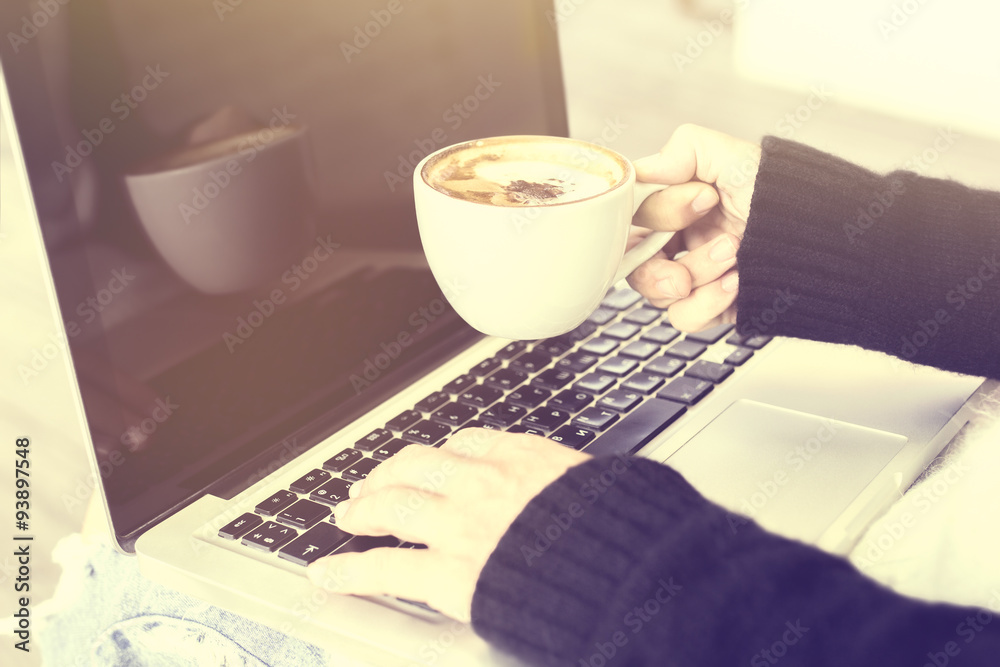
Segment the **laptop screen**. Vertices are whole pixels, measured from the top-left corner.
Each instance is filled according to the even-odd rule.
[[[3,67],[72,356],[116,534],[127,549],[146,525],[209,490],[225,496],[359,416],[479,337],[455,316],[423,262],[412,203],[412,167],[430,151],[462,140],[502,134],[567,134],[552,3],[536,1],[390,0],[276,2],[81,0],[42,8],[26,0],[6,3],[0,11]]]

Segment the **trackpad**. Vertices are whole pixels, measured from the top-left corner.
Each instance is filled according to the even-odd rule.
[[[828,527],[902,448],[907,441],[904,436],[747,400],[739,400],[729,407],[664,462],[684,475],[703,495],[733,512],[752,517],[766,528],[795,539],[815,543]]]

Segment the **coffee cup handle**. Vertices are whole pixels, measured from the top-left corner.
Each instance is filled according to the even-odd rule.
[[[647,261],[660,251],[673,236],[675,232],[655,231],[648,235],[634,247],[628,250],[624,255],[614,279],[614,285],[624,279],[643,263]],[[637,210],[645,199],[656,192],[665,189],[670,186],[659,184],[636,182],[634,188],[634,210]]]

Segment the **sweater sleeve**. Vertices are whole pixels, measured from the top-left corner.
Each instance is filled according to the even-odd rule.
[[[530,503],[505,535],[484,569],[472,604],[475,630],[490,642],[536,665],[766,666],[776,664],[822,666],[920,667],[925,664],[995,667],[1000,651],[1000,623],[990,623],[995,611],[932,604],[904,598],[863,577],[847,561],[766,532],[750,520],[731,514],[704,499],[672,468],[643,459],[607,458],[591,460],[569,471]]]
[[[766,137],[746,231],[738,256],[740,287],[737,303],[739,332],[748,335],[779,335],[860,346],[918,363],[967,374],[1000,378],[1000,195],[902,171],[880,176],[801,144]]]
[[[1000,608],[979,610],[907,599],[869,580],[844,560],[764,531],[753,522],[708,502],[671,468],[644,459],[593,459],[567,472],[532,501],[512,525],[485,566],[473,600],[473,626],[483,638],[533,664],[574,665],[794,665],[915,666],[996,665],[1000,651],[1000,623],[990,623]],[[785,335],[860,346],[958,372],[1000,377],[1000,229],[1000,195],[903,172],[880,176],[807,147],[766,137],[745,237],[739,252],[738,328],[744,335]]]

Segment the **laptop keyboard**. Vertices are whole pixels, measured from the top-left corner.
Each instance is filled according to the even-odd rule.
[[[437,447],[460,428],[476,427],[542,435],[564,445],[595,455],[631,454],[639,450],[732,375],[772,338],[765,336],[743,337],[733,332],[733,325],[722,325],[686,336],[670,326],[665,311],[653,308],[631,289],[612,291],[588,320],[568,334],[535,342],[515,341],[426,397],[297,480],[258,503],[253,512],[243,514],[219,530],[219,536],[303,566],[332,552],[361,551],[381,546],[423,548],[391,537],[352,536],[333,524],[333,506],[347,498],[350,487],[410,443]]]

